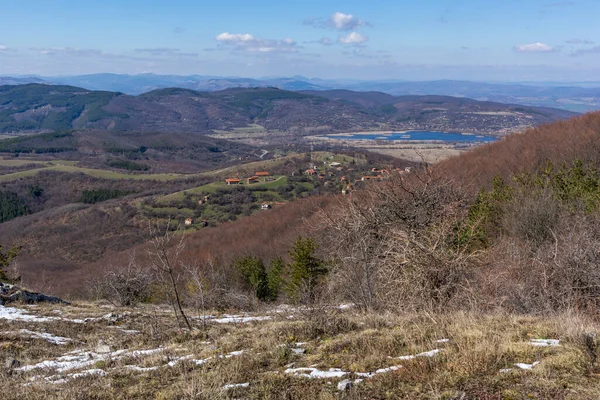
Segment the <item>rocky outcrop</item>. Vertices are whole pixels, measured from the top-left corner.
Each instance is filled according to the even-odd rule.
[[[45,295],[40,293],[27,291],[15,285],[12,285],[0,282],[0,305],[11,303],[17,301],[30,304],[34,303],[43,302],[67,304],[69,303],[57,297]]]

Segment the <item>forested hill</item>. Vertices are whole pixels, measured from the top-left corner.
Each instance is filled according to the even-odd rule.
[[[162,89],[135,96],[126,95],[118,92],[92,91],[76,87],[28,84],[0,86],[0,133],[34,133],[70,130],[94,130],[156,132],[184,132],[211,133],[217,130],[229,130],[257,123],[270,131],[279,131],[300,134],[341,132],[355,130],[392,129],[427,129],[503,133],[574,116],[571,112],[557,109],[511,105],[443,96],[411,96],[397,97],[375,92],[330,91],[318,92],[296,92],[270,88],[242,88],[211,92],[201,92],[185,89]]]

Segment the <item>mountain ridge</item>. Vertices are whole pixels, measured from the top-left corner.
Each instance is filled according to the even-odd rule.
[[[577,114],[565,110],[505,104],[444,96],[403,96],[397,97],[375,92],[331,91],[287,91],[272,87],[260,88],[232,88],[219,91],[205,92],[182,88],[157,89],[137,96],[128,95],[120,92],[98,91],[63,85],[27,84],[0,86],[0,133],[40,133],[74,129],[93,130],[153,132],[191,132],[209,134],[219,131],[230,131],[257,123],[267,130],[300,135],[368,130],[403,129],[420,129],[480,132],[500,134],[570,117]]]
[[[394,95],[445,95],[506,103],[559,108],[580,112],[590,111],[600,109],[600,83],[596,82],[587,83],[529,82],[518,83],[504,82],[481,82],[458,80],[411,81],[401,80],[378,80],[374,81],[322,79],[299,76],[250,78],[225,76],[199,75],[189,75],[185,76],[173,75],[143,74],[131,75],[106,73],[59,77],[0,77],[0,84],[11,84],[38,83],[70,85],[84,87],[90,90],[104,90],[115,91],[136,95],[156,89],[171,87],[179,87],[203,91],[216,91],[234,87],[275,87],[286,90],[331,90],[344,89],[358,91],[379,91]]]

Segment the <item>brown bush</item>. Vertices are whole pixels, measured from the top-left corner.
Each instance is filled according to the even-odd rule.
[[[499,308],[515,312],[528,313],[549,313],[561,310],[578,309],[597,314],[596,308],[600,303],[600,272],[597,267],[600,262],[600,225],[597,220],[583,216],[572,216],[563,214],[549,238],[541,243],[522,240],[518,237],[508,236],[498,241],[486,254],[486,262],[478,270],[478,279],[480,290],[479,305],[482,309]]]
[[[151,286],[155,281],[155,276],[150,269],[137,264],[135,259],[132,255],[128,264],[124,267],[118,267],[110,266],[99,279],[97,279],[90,284],[92,291],[96,297],[108,300],[116,305],[125,306],[132,306],[149,299]]]
[[[451,181],[438,178],[427,169],[408,177],[396,176],[381,184],[373,185],[364,193],[340,204],[335,213],[322,214],[328,228],[325,238],[330,238],[327,245],[332,252],[336,263],[330,282],[331,292],[340,299],[350,300],[363,309],[386,307],[398,310],[436,310],[447,307],[456,302],[463,286],[471,274],[472,255],[454,241],[458,219],[466,213],[460,191]]]

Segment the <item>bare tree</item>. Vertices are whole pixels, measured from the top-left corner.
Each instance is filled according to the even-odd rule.
[[[187,275],[189,276],[194,287],[193,293],[190,294],[196,307],[195,307],[199,314],[203,329],[206,330],[207,326],[206,310],[209,299],[210,283],[206,273],[198,265],[186,264],[184,267]],[[209,263],[213,262],[209,259]]]
[[[189,330],[193,328],[183,309],[179,285],[182,275],[182,270],[183,264],[181,260],[181,256],[185,247],[184,236],[183,231],[179,228],[173,232],[168,231],[171,224],[167,223],[164,234],[160,233],[160,228],[151,228],[150,231],[152,238],[150,242],[154,248],[148,252],[153,269],[159,277],[161,282],[165,283],[169,288],[167,291],[167,295],[173,307],[177,321],[182,320]],[[180,238],[176,242],[176,234],[181,231]]]

